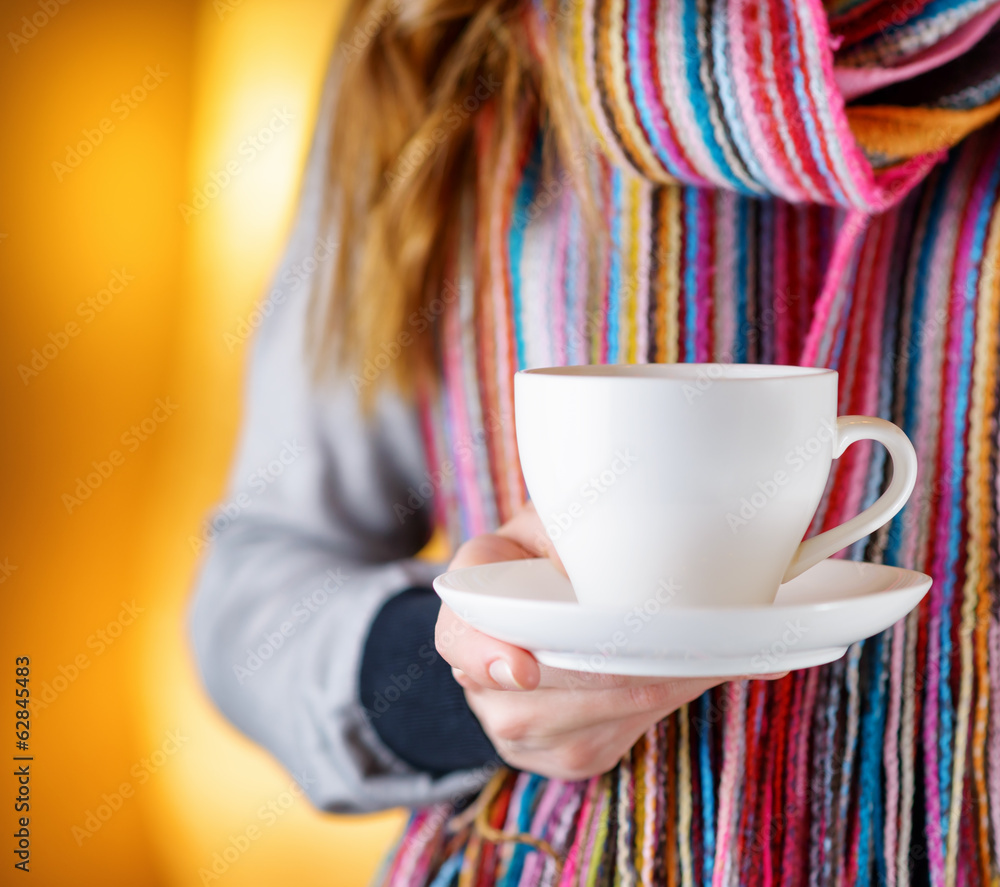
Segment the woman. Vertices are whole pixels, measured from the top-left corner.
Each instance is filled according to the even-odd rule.
[[[997,368],[1000,352],[1000,107],[1000,3],[977,0],[714,2],[355,0],[341,30],[303,190],[300,216],[254,353],[242,445],[195,603],[193,633],[205,681],[224,712],[295,772],[319,807],[347,812],[404,804],[418,809],[382,879],[388,884],[986,883],[996,878],[1000,827],[1000,626],[997,620]],[[911,503],[888,528],[852,548],[849,556],[928,571],[936,582],[918,611],[837,662],[770,681],[730,681],[614,679],[541,668],[528,652],[482,636],[437,601],[427,585],[443,567],[412,559],[438,525],[457,550],[450,567],[551,553],[541,523],[525,500],[512,425],[511,373],[526,365],[711,360],[824,365],[840,370],[840,412],[882,415],[899,423],[915,442],[922,469]],[[885,483],[883,454],[863,451],[839,459],[813,528],[833,526],[874,500]],[[315,251],[332,236],[340,242],[333,264],[317,263]]]

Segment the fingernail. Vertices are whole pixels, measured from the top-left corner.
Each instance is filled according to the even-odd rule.
[[[508,663],[502,659],[497,659],[490,664],[488,671],[491,678],[505,689],[524,689],[515,679]]]
[[[464,679],[466,675],[464,671],[456,667],[452,667],[452,672],[453,676],[457,682],[461,683],[462,679]]]

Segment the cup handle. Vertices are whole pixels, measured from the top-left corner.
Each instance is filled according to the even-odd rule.
[[[813,566],[882,526],[890,520],[900,511],[914,489],[917,473],[917,460],[914,447],[904,432],[894,424],[878,418],[861,416],[842,416],[837,419],[833,458],[839,458],[852,443],[867,439],[877,441],[885,446],[892,460],[893,474],[890,484],[876,502],[854,517],[840,525],[801,542],[783,576],[782,583],[789,581]]]

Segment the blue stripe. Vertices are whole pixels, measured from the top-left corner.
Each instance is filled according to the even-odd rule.
[[[749,227],[749,200],[740,197],[737,202],[736,253],[735,259],[736,275],[736,304],[735,315],[738,324],[733,345],[735,362],[742,363],[747,361],[747,337],[749,330],[747,315],[748,282],[752,270],[748,260],[747,242]]]
[[[859,830],[856,884],[866,887],[870,883],[871,867],[870,856],[874,824],[881,819],[882,785],[882,753],[884,737],[886,672],[882,662],[885,634],[878,635],[864,643],[866,650],[871,656],[874,673],[868,684],[867,693],[862,695],[868,704],[863,714],[859,732],[861,745],[859,767],[860,792],[856,814]]]
[[[464,858],[465,848],[463,847],[448,859],[440,868],[437,875],[431,883],[429,887],[449,887],[453,882],[457,883],[457,879]]]
[[[509,226],[508,245],[514,333],[516,342],[517,369],[523,369],[526,365],[526,353],[524,337],[524,328],[527,319],[523,316],[522,277],[521,270],[526,222],[518,224],[516,220],[526,220],[529,209],[534,199],[541,163],[542,140],[538,137],[534,145],[515,198],[514,213],[515,224]]]
[[[528,783],[522,795],[521,803],[517,813],[516,828],[519,832],[529,832],[536,798],[547,780],[536,774],[528,774]],[[537,851],[522,843],[516,843],[513,849],[509,865],[498,887],[516,887],[520,879],[526,854]]]
[[[704,146],[731,186],[746,193],[746,187],[734,176],[717,140],[715,132],[711,124],[709,100],[700,78],[701,53],[698,42],[698,25],[699,17],[696,0],[684,0],[681,22],[682,36],[684,43],[685,73],[688,84],[687,94],[693,109],[695,122],[701,132]]]
[[[679,179],[683,177],[682,171],[671,159],[664,143],[659,134],[659,129],[655,124],[655,119],[642,83],[640,74],[641,66],[638,50],[639,45],[651,43],[643,25],[639,20],[639,3],[632,0],[627,5],[628,31],[626,35],[626,44],[628,56],[629,77],[635,105],[645,134],[657,157],[671,176]],[[650,51],[656,51],[654,46]]]
[[[982,202],[976,219],[967,275],[963,289],[964,302],[960,319],[960,343],[955,402],[952,410],[954,427],[953,464],[945,468],[943,480],[948,484],[948,532],[944,575],[942,580],[941,661],[940,694],[939,775],[943,799],[942,832],[948,836],[948,807],[950,803],[952,764],[952,745],[954,730],[954,705],[950,681],[951,666],[952,626],[951,610],[955,593],[955,578],[961,553],[964,482],[966,449],[965,442],[968,418],[974,339],[975,306],[985,237],[994,202],[991,196],[996,192],[1000,166],[995,166],[989,178],[988,194]]]
[[[702,726],[699,732],[699,749],[700,783],[702,802],[703,841],[704,845],[703,858],[703,878],[705,887],[711,887],[713,879],[715,848],[715,823],[716,819],[714,787],[714,776],[712,771],[710,742],[711,736],[711,723],[713,719],[711,693],[706,693],[701,696],[699,705],[702,718]]]
[[[923,241],[919,244],[920,252],[913,272],[914,290],[909,329],[904,331],[906,348],[909,354],[903,402],[902,428],[909,437],[914,438],[921,418],[919,411],[922,402],[919,388],[923,349],[920,337],[923,327],[930,262],[939,234],[939,222],[942,214],[949,182],[954,169],[954,155],[946,164],[934,189],[928,213]],[[919,511],[919,503],[911,500],[904,508],[899,520],[895,521],[892,529],[900,531],[890,533],[886,554],[887,563],[897,563],[906,525],[910,525],[909,532],[914,533],[920,517],[909,520],[913,510]],[[930,594],[935,595],[933,587]]]
[[[839,367],[847,331],[850,325],[849,320],[854,300],[856,279],[860,252],[849,267],[847,278],[841,285],[846,288],[846,292],[842,297],[843,303],[837,314],[846,320],[837,326],[832,333],[836,336],[828,367],[835,369]]]
[[[740,106],[734,95],[729,62],[730,58],[728,39],[728,0],[714,0],[715,11],[712,20],[711,45],[714,77],[721,105],[720,116],[724,113],[724,117],[735,148],[746,166],[750,178],[764,186],[755,190],[741,184],[740,190],[746,193],[772,192],[776,190],[775,183],[767,177],[750,145]]]
[[[622,227],[626,222],[622,213],[622,174],[616,167],[612,172],[611,180],[612,198],[612,220],[611,229],[612,245],[610,258],[608,306],[606,335],[607,353],[607,363],[613,364],[618,362],[619,356],[620,323],[621,301]]]
[[[685,307],[685,351],[683,359],[689,362],[697,361],[697,325],[698,321],[697,300],[698,285],[697,272],[697,256],[699,244],[699,190],[693,187],[685,187],[684,192],[685,222],[684,228],[685,246],[684,301]]]
[[[810,112],[813,105],[805,84],[802,67],[803,63],[798,46],[798,33],[794,7],[788,0],[784,1],[789,30],[788,35],[788,42],[793,79],[793,89],[798,100],[802,124],[811,148],[812,157],[831,190],[836,201],[845,205],[848,201],[835,177],[827,166],[820,137],[816,127],[816,122]]]

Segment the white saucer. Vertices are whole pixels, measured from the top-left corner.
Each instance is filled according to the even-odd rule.
[[[577,602],[569,581],[546,558],[503,562],[456,570],[437,577],[433,584],[441,599],[463,619],[484,633],[533,652],[539,662],[559,668],[617,674],[659,676],[732,676],[775,673],[827,663],[842,657],[852,643],[880,633],[910,612],[930,589],[932,579],[925,574],[896,567],[834,559],[827,559],[781,587],[773,605],[732,608],[697,608],[661,605],[654,597],[642,608],[583,608]]]

